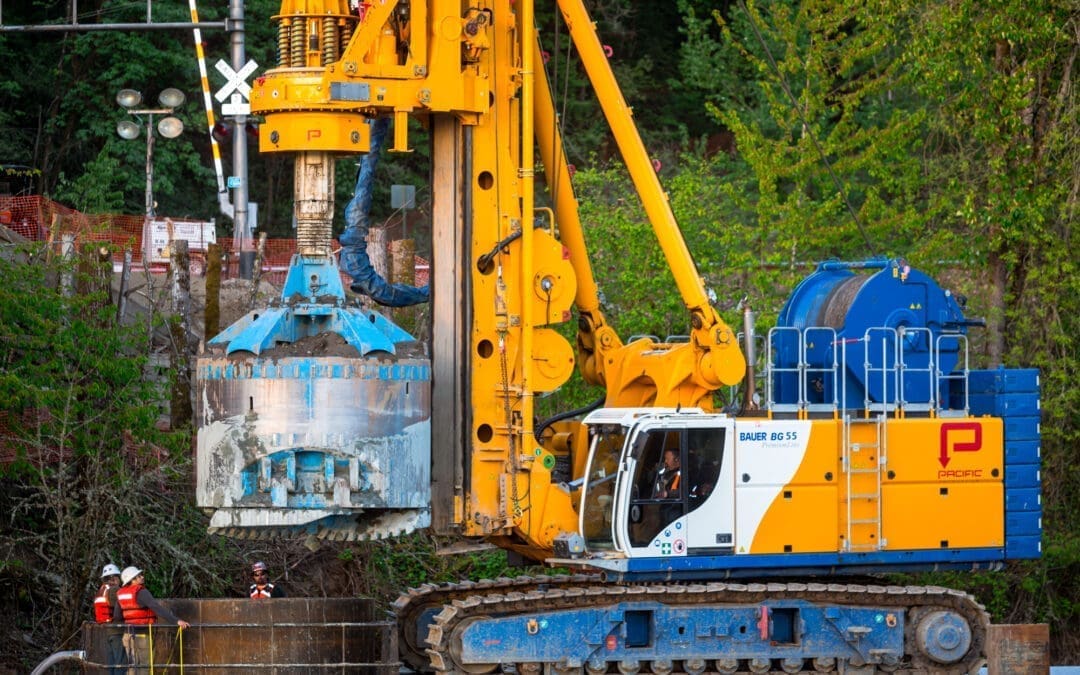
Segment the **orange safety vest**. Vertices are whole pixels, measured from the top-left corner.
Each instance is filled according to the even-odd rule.
[[[120,589],[117,593],[118,602],[122,610],[124,622],[131,624],[150,624],[154,623],[156,619],[156,615],[151,609],[142,607],[137,603],[137,594],[144,587],[141,585],[132,585]]]
[[[103,583],[94,599],[94,609],[95,619],[97,623],[110,623],[113,617],[112,612],[112,605],[108,597],[108,593],[110,586]]]
[[[274,586],[271,582],[261,587],[256,584],[252,584],[250,588],[250,599],[258,599],[271,598]]]

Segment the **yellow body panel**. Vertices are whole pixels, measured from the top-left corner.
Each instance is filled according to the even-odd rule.
[[[888,459],[883,480],[883,532],[887,549],[988,547],[1004,545],[1004,467],[1002,419],[982,417],[978,418],[917,419],[892,420],[887,427]]]
[[[944,485],[960,481],[1001,481],[1004,475],[1003,426],[1001,418],[979,417],[974,418],[922,419],[907,419],[891,421],[888,428],[888,462],[886,468],[889,482],[939,482]]]
[[[738,487],[740,503],[746,504],[748,500],[771,499],[771,503],[757,525],[751,545],[747,553],[781,553],[787,550],[800,552],[829,551],[836,549],[840,524],[839,422],[834,419],[802,423],[809,426],[809,436],[801,453],[788,449],[782,453],[777,451],[764,459],[769,463],[794,461],[798,464],[779,472],[792,477],[785,483],[768,485],[755,494],[757,488]],[[768,420],[740,422],[740,434],[753,434],[778,428]],[[770,449],[747,446],[746,442],[736,445],[736,455],[746,452],[765,453]],[[812,527],[798,527],[799,522],[813,523]],[[740,460],[737,464],[741,472],[747,464]]]
[[[362,118],[350,113],[344,114],[321,112],[295,112],[287,114],[267,115],[259,128],[260,152],[296,152],[302,149],[341,153],[367,152],[370,147],[370,126],[364,123]]]
[[[772,498],[757,527],[749,553],[872,551],[1004,546],[1004,504],[1002,424],[1000,418],[976,418],[890,418],[881,425],[865,420],[851,424],[846,436],[843,419],[811,420],[809,440],[789,483],[771,488],[741,488],[740,500]],[[756,425],[743,423],[739,429],[752,432]]]
[[[944,485],[939,483],[886,485],[883,489],[883,533],[889,550],[982,547],[999,547],[1004,545],[1004,491],[1001,482],[982,482]]]
[[[842,430],[839,420],[811,421],[811,429],[807,451],[792,480],[792,486],[831,485],[838,485],[840,474],[840,435]]]
[[[836,486],[793,485],[781,491],[774,501],[758,529],[749,554],[796,552],[800,553],[818,552],[835,550],[839,532],[839,509],[838,490]]]

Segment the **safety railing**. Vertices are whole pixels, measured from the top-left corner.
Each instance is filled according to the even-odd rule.
[[[792,327],[772,327],[768,333],[766,366],[768,370],[766,377],[766,394],[767,407],[771,412],[788,413],[802,411],[805,401],[805,380],[803,373],[804,340],[800,329]],[[777,389],[790,389],[793,385],[797,392],[796,401],[777,401]],[[791,353],[795,349],[796,362],[789,365],[782,365],[779,360],[782,355]],[[777,383],[782,380],[783,387]]]
[[[928,327],[875,327],[867,329],[861,338],[841,338],[832,327],[801,328],[775,327],[769,330],[765,343],[764,368],[759,373],[764,385],[764,407],[772,413],[829,413],[858,407],[868,414],[908,412],[958,416],[967,414],[968,344],[963,334],[935,335]],[[852,346],[858,346],[862,356],[861,379],[849,370]],[[945,370],[943,362],[955,354],[958,362]]]
[[[828,327],[812,327],[803,330],[801,344],[801,361],[804,365],[802,378],[805,382],[803,398],[807,412],[831,412],[837,410],[839,406],[838,376],[840,364],[836,353],[837,335],[835,329]],[[826,355],[821,364],[814,366],[808,354],[810,349],[820,352],[824,351]],[[831,361],[825,360],[831,357]]]
[[[949,372],[943,372],[940,367],[940,363],[936,363],[934,386],[935,397],[939,404],[938,415],[954,417],[967,416],[970,410],[968,379],[969,375],[969,352],[968,341],[965,335],[959,334],[938,335],[935,344],[935,351],[939,360],[945,346],[954,347],[958,357],[958,364]],[[953,401],[954,396],[962,401],[962,407],[956,408]],[[953,382],[958,383],[957,388],[952,386]],[[955,341],[951,346],[948,341]]]
[[[931,329],[923,327],[902,327],[898,329],[899,359],[899,406],[907,412],[927,412],[937,408],[938,397],[935,385],[935,373],[940,364],[936,357],[936,347]],[[912,357],[913,352],[928,349],[929,353],[925,367],[916,366]],[[926,400],[908,400],[908,391],[926,391],[928,395]],[[918,387],[925,381],[925,388]]]
[[[864,338],[865,342],[864,359],[864,409],[870,412],[891,412],[897,409],[899,386],[899,335],[895,328],[881,327],[867,329]],[[880,395],[875,399],[872,395],[874,385],[880,386]]]

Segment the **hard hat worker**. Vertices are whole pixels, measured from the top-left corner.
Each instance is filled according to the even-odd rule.
[[[121,584],[121,571],[115,564],[109,563],[104,566],[101,575],[101,584],[94,598],[94,617],[96,622],[100,624],[112,624],[117,592]],[[122,639],[123,635],[120,629],[109,629],[106,636],[107,646],[107,651],[106,655],[109,675],[118,675],[124,671],[127,661]]]
[[[117,603],[121,611],[121,623],[140,625],[153,624],[160,619],[168,623],[178,625],[181,629],[188,628],[191,624],[179,618],[155,599],[144,584],[145,578],[141,569],[130,565],[121,572],[122,587],[117,593]]]
[[[682,479],[682,470],[679,450],[675,448],[669,448],[664,451],[662,458],[662,464],[658,472],[654,488],[653,498],[660,500],[680,500],[683,494]],[[659,510],[661,523],[668,523],[672,522],[683,514],[683,507],[681,503],[670,503],[662,505]]]
[[[253,582],[250,586],[249,591],[249,595],[250,599],[282,598],[285,597],[285,592],[281,587],[270,582],[269,578],[268,567],[264,562],[259,561],[252,564],[252,576]]]
[[[116,592],[121,583],[121,571],[115,564],[109,563],[104,566],[101,576],[101,584],[94,599],[94,614],[96,623],[111,623],[113,616],[113,608]]]
[[[130,565],[121,572],[122,587],[116,593],[117,600],[113,610],[113,622],[127,624],[128,630],[123,637],[123,643],[131,666],[149,662],[150,647],[152,643],[147,638],[152,638],[151,627],[154,623],[160,622],[177,625],[181,630],[191,627],[189,623],[179,618],[154,598],[144,584],[145,578],[142,570]],[[146,626],[146,632],[136,629],[140,626]]]

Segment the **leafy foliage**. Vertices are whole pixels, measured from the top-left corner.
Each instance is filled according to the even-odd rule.
[[[681,0],[675,6],[602,0],[589,6],[650,153],[663,160],[662,177],[690,249],[729,323],[736,302],[745,297],[767,326],[806,267],[822,259],[901,255],[969,299],[968,315],[988,317],[990,327],[974,339],[973,368],[1005,364],[1040,368],[1043,408],[1044,558],[994,574],[949,574],[927,579],[976,592],[999,621],[1046,621],[1054,627],[1054,662],[1074,660],[1080,652],[1077,517],[1080,512],[1080,481],[1072,451],[1080,444],[1079,277],[1074,229],[1080,181],[1080,115],[1075,88],[1080,18],[1074,4],[1063,0],[916,3],[792,0],[709,3]],[[205,537],[186,485],[188,436],[153,430],[155,391],[139,379],[143,338],[110,328],[105,298],[56,292],[62,270],[40,263],[0,271],[0,427],[19,458],[5,475],[0,587],[18,608],[49,607],[46,619],[24,629],[41,642],[62,642],[77,619],[94,570],[107,559],[151,562],[156,593],[238,593],[245,555],[268,558],[292,588],[313,594],[360,593],[384,597],[422,581],[508,574],[506,555],[497,551],[452,558],[435,557],[438,542],[420,534],[389,546],[259,549]],[[212,217],[217,209],[192,46],[187,34],[54,34],[46,37],[0,34],[0,59],[18,65],[0,85],[0,94],[17,105],[0,106],[0,158],[40,168],[42,190],[87,211],[142,211],[146,145],[116,139],[115,123],[126,116],[111,99],[121,86],[153,93],[177,85],[188,94],[185,135],[156,145],[155,190],[163,213]],[[686,315],[653,234],[621,166],[558,12],[546,5],[537,9],[550,80],[576,175],[574,180],[606,314],[622,335],[686,333]],[[291,234],[291,160],[251,152],[251,198],[262,205],[263,227],[279,237]],[[426,184],[427,147],[423,129],[410,130],[415,153],[383,161],[373,217],[389,216],[388,184]],[[247,0],[248,55],[266,67],[275,61],[271,22],[277,0]],[[4,9],[7,24],[56,20],[65,4],[52,0]],[[599,393],[572,384],[537,404],[547,414],[592,401]],[[110,21],[141,21],[142,5],[103,0],[79,6]],[[339,213],[351,194],[355,167],[344,159],[336,171]],[[204,32],[209,60],[228,54],[227,35]],[[155,5],[157,20],[186,20],[184,7]],[[223,19],[224,7],[206,7],[205,21]],[[63,611],[54,602],[59,596],[79,599]],[[307,566],[328,571],[316,581]],[[228,167],[232,148],[221,147]]]
[[[988,317],[988,329],[975,340],[974,368],[1003,364],[1041,368],[1043,408],[1044,561],[1017,566],[1006,575],[952,575],[940,582],[976,591],[999,620],[1041,620],[1053,625],[1055,659],[1077,652],[1073,629],[1080,620],[1069,575],[1077,563],[1073,527],[1080,505],[1072,448],[1076,448],[1078,415],[1076,319],[1080,298],[1072,239],[1080,176],[1076,140],[1078,116],[1073,73],[1080,46],[1076,38],[1078,15],[1070,3],[904,3],[788,2],[762,4],[749,1],[730,15],[713,14],[723,36],[717,39],[691,9],[684,10],[692,51],[684,52],[682,71],[696,74],[693,84],[718,87],[706,103],[716,122],[735,132],[738,160],[750,169],[727,176],[728,194],[740,211],[757,214],[753,237],[733,244],[734,256],[767,266],[833,257],[862,257],[871,252],[905,257],[969,298],[968,315]],[[693,62],[699,53],[718,63],[734,46],[754,72],[751,97]],[[754,277],[779,282],[772,273],[755,271]]]
[[[86,615],[88,594],[105,562],[129,561],[147,567],[154,591],[220,591],[198,552],[204,548],[201,521],[187,497],[189,434],[162,434],[156,429],[161,393],[155,381],[147,377],[146,336],[144,330],[115,325],[115,307],[109,302],[107,280],[92,264],[73,265],[61,260],[50,260],[41,248],[7,251],[0,261],[0,447],[11,461],[0,466],[3,479],[3,521],[0,525],[0,587],[18,590],[14,606],[43,608],[32,630],[32,640],[48,644],[54,635],[72,635]],[[14,654],[21,651],[16,642],[3,651]],[[12,640],[12,631],[4,631],[4,640]]]

